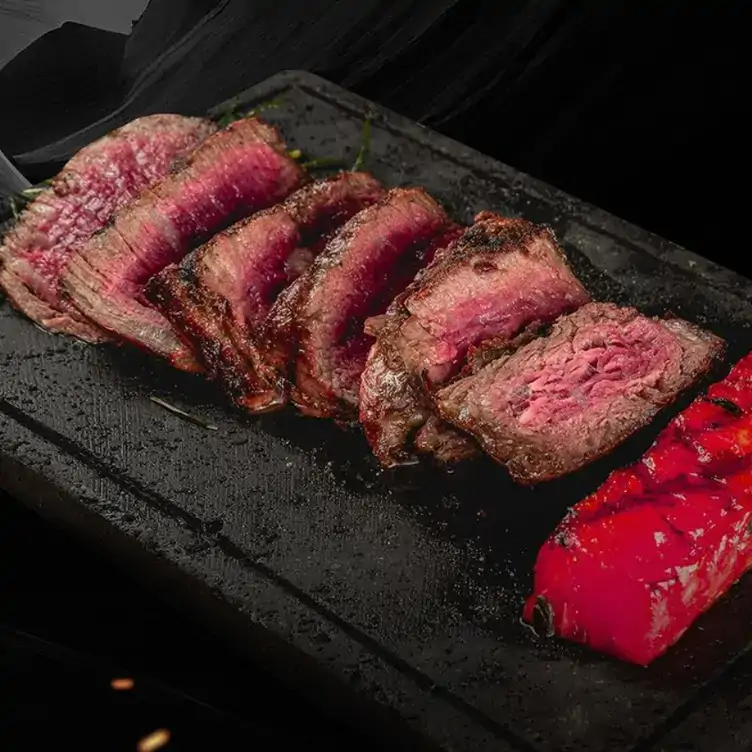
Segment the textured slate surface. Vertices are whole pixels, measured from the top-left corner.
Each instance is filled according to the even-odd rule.
[[[688,713],[686,721],[670,732],[655,748],[661,752],[690,752],[713,749],[717,752],[747,752],[752,749],[752,655],[747,654],[720,680],[707,689],[699,700],[700,708]]]
[[[204,617],[209,623],[336,711],[386,730],[411,750],[419,739],[452,750],[624,750],[653,748],[705,702],[701,688],[718,677],[752,641],[752,581],[748,578],[690,631],[681,644],[647,670],[623,665],[556,642],[539,642],[518,621],[537,549],[566,508],[592,489],[615,464],[636,458],[678,406],[604,462],[568,480],[532,492],[512,485],[500,469],[482,461],[447,475],[424,466],[386,475],[378,471],[361,436],[288,413],[253,420],[233,412],[212,385],[174,372],[130,350],[97,349],[41,332],[3,305],[0,312],[0,485],[88,538]],[[366,112],[375,118],[370,168],[388,184],[422,184],[464,221],[485,207],[552,224],[577,271],[596,296],[632,303],[649,312],[671,310],[728,337],[732,360],[752,345],[752,284],[736,275],[311,76],[293,73],[280,75],[242,95],[244,101],[257,103],[283,92],[283,105],[263,114],[282,128],[290,145],[314,156],[355,157]],[[155,394],[219,426],[217,433],[189,424],[149,401]]]

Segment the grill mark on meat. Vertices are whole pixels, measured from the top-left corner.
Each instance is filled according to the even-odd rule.
[[[107,334],[89,321],[59,294],[58,281],[71,255],[95,233],[109,225],[115,212],[149,186],[153,185],[169,171],[171,165],[184,158],[216,130],[216,125],[205,119],[160,114],[137,119],[94,142],[77,153],[54,179],[50,187],[42,191],[26,208],[16,224],[6,235],[0,250],[0,288],[4,289],[14,307],[43,327],[53,331],[70,334],[89,342],[108,340]]]
[[[709,608],[752,566],[752,476],[749,459],[752,448],[752,355],[739,360],[726,378],[715,384],[670,422],[639,462],[613,472],[597,491],[574,506],[540,550],[535,567],[534,593],[526,603],[524,617],[530,621],[535,601],[544,597],[551,607],[553,633],[639,665],[647,665],[673,645],[700,614]],[[737,407],[729,412],[726,401]]]
[[[431,393],[457,376],[475,371],[491,358],[525,343],[543,325],[589,301],[589,296],[571,271],[550,230],[520,219],[503,218],[485,211],[477,216],[475,224],[437,258],[393,303],[385,317],[369,326],[378,328],[378,339],[370,352],[360,385],[360,419],[372,448],[382,465],[389,467],[415,462],[414,451],[429,453],[442,462],[457,462],[476,452],[475,441],[436,418]]]
[[[293,293],[292,319],[296,349],[291,399],[305,414],[348,421],[356,418],[360,377],[373,339],[363,330],[367,318],[383,314],[394,297],[404,290],[418,270],[431,261],[437,249],[446,245],[456,228],[439,204],[420,188],[397,188],[390,191],[379,203],[364,210],[350,220],[330,242]]]
[[[278,205],[237,223],[185,257],[179,264],[170,265],[152,278],[145,287],[146,296],[194,347],[210,378],[219,378],[236,403],[254,412],[268,411],[276,406],[274,385],[268,385],[258,367],[260,360],[257,344],[270,309],[280,293],[309,267],[329,236],[350,217],[379,198],[384,191],[378,181],[366,173],[342,173],[334,177],[304,186]]]
[[[204,141],[185,163],[118,213],[113,223],[72,257],[61,281],[62,290],[85,316],[109,332],[169,361],[174,367],[189,371],[201,370],[187,342],[183,341],[166,318],[147,303],[143,290],[145,283],[163,268],[182,259],[190,250],[233,222],[279,201],[305,182],[306,176],[300,167],[286,155],[284,142],[273,127],[254,118],[237,121]]]
[[[645,317],[634,309],[593,302],[558,320],[547,337],[536,339],[515,352],[501,357],[474,374],[438,391],[436,402],[443,417],[474,436],[492,457],[506,465],[511,475],[522,483],[534,483],[559,477],[578,469],[610,451],[637,430],[648,424],[654,416],[706,372],[725,347],[721,339],[679,318],[659,319]]]

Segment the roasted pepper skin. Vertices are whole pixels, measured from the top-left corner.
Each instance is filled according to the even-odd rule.
[[[713,385],[664,429],[640,461],[629,467],[615,471],[596,492],[575,506],[540,550],[535,567],[534,591],[525,604],[524,619],[545,631],[639,665],[648,665],[677,641],[699,615],[704,612],[752,566],[752,353],[740,360],[725,379]]]

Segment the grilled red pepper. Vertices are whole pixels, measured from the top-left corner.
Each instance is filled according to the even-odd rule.
[[[732,370],[726,379],[713,385],[665,428],[643,458],[632,466],[614,472],[596,492],[575,506],[540,550],[536,563],[534,591],[525,605],[524,618],[551,636],[555,634],[633,663],[647,665],[677,641],[696,618],[726,592],[752,564],[752,354],[748,354]]]

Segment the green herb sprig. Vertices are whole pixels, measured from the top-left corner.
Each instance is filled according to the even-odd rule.
[[[18,220],[20,214],[33,199],[46,190],[50,185],[52,181],[51,178],[41,182],[36,186],[28,188],[16,194],[9,196],[7,200],[14,220]]]
[[[300,162],[301,166],[308,171],[336,169],[343,170],[348,169],[342,159],[334,157],[325,157],[313,158]],[[357,155],[355,161],[350,169],[352,172],[362,169],[370,153],[371,143],[371,123],[370,119],[366,119],[364,123],[361,144]],[[303,154],[297,149],[287,153],[293,158],[298,160]]]
[[[370,118],[366,118],[363,129],[361,145],[355,161],[351,169],[354,172],[361,170],[370,155],[371,145],[371,122]]]
[[[220,127],[225,127],[231,123],[241,119],[253,117],[260,113],[270,109],[276,109],[281,107],[284,101],[283,96],[279,96],[260,103],[249,110],[239,111],[239,104],[233,104],[216,118],[216,121]]]
[[[330,157],[324,157],[320,158],[316,158],[306,161],[301,162],[302,167],[307,170],[327,169],[336,168],[344,169],[344,164],[341,159]]]

